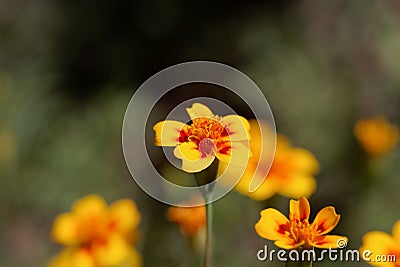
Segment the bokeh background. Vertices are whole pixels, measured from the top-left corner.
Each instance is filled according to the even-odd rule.
[[[52,1],[48,0],[30,1],[1,0],[0,7],[0,266],[45,266],[51,256],[59,252],[60,247],[51,240],[50,229],[55,216],[68,210],[73,201],[88,194],[99,194],[109,202],[126,196],[135,200],[142,215],[138,248],[144,260],[144,266],[193,266],[193,255],[177,226],[164,218],[168,206],[151,199],[137,187],[126,168],[121,147],[121,127],[126,106],[137,87],[153,74],[168,66],[191,60],[210,60],[225,63],[241,70],[255,81],[268,99],[275,117],[277,130],[290,138],[293,144],[310,150],[320,162],[321,170],[317,177],[318,189],[311,198],[312,217],[324,206],[333,205],[342,216],[335,233],[349,236],[349,248],[359,248],[363,234],[372,230],[390,231],[393,224],[399,219],[400,195],[400,152],[397,148],[381,158],[369,158],[355,141],[353,126],[359,119],[379,114],[400,125],[400,2],[396,0],[378,1],[371,0],[301,1],[203,1],[196,3],[175,0],[125,1]],[[275,207],[286,213],[289,199],[279,196],[263,202],[256,202],[233,191],[215,204],[215,266],[283,266],[283,262],[259,263],[255,253],[269,242],[258,237],[253,228],[261,210],[266,207]],[[365,263],[334,263],[327,261],[316,266],[366,266]],[[171,102],[159,103],[159,108],[168,112]],[[160,159],[154,159],[159,169],[168,164]],[[240,105],[233,100],[231,104],[240,113]]]

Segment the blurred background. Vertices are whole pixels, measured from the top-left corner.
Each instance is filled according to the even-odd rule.
[[[52,1],[48,0],[28,1],[0,0],[0,15],[0,266],[46,266],[49,258],[61,249],[49,237],[54,216],[69,210],[75,200],[88,194],[99,194],[109,202],[125,197],[135,200],[142,215],[138,248],[146,266],[193,266],[190,248],[176,225],[165,220],[167,206],[149,197],[138,188],[127,170],[121,149],[121,128],[125,110],[136,88],[153,74],[171,65],[192,60],[210,60],[228,64],[244,72],[258,84],[269,102],[275,117],[278,132],[285,134],[294,145],[310,150],[320,162],[321,170],[317,177],[317,190],[311,198],[312,219],[320,208],[333,204],[342,217],[334,233],[349,236],[349,248],[360,248],[362,235],[371,230],[390,231],[393,224],[399,219],[400,195],[400,150],[395,149],[383,157],[373,158],[366,155],[354,138],[353,128],[357,120],[379,114],[400,125],[400,2],[396,0],[378,1],[353,0],[319,1],[312,0],[292,1],[202,1],[196,4],[178,0],[122,1]],[[258,203],[233,191],[215,204],[215,266],[284,266],[280,262],[268,263],[257,262],[256,252],[266,244],[273,248],[272,243],[258,237],[253,228],[264,207],[275,207],[287,214],[289,199],[280,196]],[[316,266],[347,265],[366,267],[365,263],[334,263],[327,261]],[[167,113],[171,108],[171,103],[167,101],[158,104]],[[233,99],[231,104],[240,115],[240,104]],[[155,163],[162,169],[166,162],[155,158]]]

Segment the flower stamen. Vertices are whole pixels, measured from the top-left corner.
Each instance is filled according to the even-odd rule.
[[[222,137],[227,135],[227,132],[220,122],[217,119],[219,118],[194,118],[191,125],[187,127],[188,140],[197,144],[198,146],[202,139],[208,138],[215,141]]]
[[[208,155],[215,155],[217,148],[216,150],[216,146],[213,140],[209,138],[205,138],[201,140],[199,144],[199,150],[201,151],[202,155],[202,157],[204,157]]]

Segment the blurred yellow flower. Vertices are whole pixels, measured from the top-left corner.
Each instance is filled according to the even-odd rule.
[[[181,231],[184,235],[190,237],[194,236],[198,233],[205,228],[206,222],[206,210],[204,205],[200,206],[194,207],[176,207],[174,206],[169,208],[167,212],[167,219],[170,221],[178,224]]]
[[[396,125],[392,124],[385,118],[381,116],[376,116],[369,119],[360,120],[355,126],[354,131],[355,136],[359,143],[362,147],[369,155],[374,156],[379,156],[385,154],[394,148],[397,144],[399,140],[399,130]]]
[[[253,156],[249,160],[247,167],[242,177],[236,186],[236,190],[243,194],[247,195],[255,200],[264,200],[278,194],[288,197],[295,198],[299,198],[303,196],[308,197],[316,190],[316,182],[314,175],[319,171],[319,165],[312,153],[304,149],[292,147],[288,139],[281,135],[278,136],[276,146],[275,156],[267,177],[257,190],[253,192],[249,192],[249,186],[253,178],[261,174],[255,173],[260,160],[260,156],[262,148],[262,143],[268,148],[265,144],[273,137],[271,130],[267,124],[262,122],[259,123],[255,120],[251,120],[250,123],[250,146]],[[226,171],[226,166],[221,163],[219,167],[219,172]],[[240,171],[239,169],[229,168],[230,172]],[[260,126],[264,136],[261,138]],[[259,177],[260,180],[265,177]]]
[[[137,251],[132,246],[137,236],[137,227],[141,218],[134,202],[128,199],[119,200],[115,202],[108,207],[106,202],[100,196],[94,195],[90,195],[76,201],[73,205],[71,211],[60,215],[55,219],[52,230],[52,236],[55,241],[67,247],[49,263],[49,267],[62,267],[66,266],[83,267],[121,266],[132,267],[141,266],[141,258]]]
[[[392,235],[379,231],[373,231],[368,233],[364,235],[363,240],[363,246],[359,249],[361,254],[369,258],[368,264],[373,266],[392,267],[400,266],[400,220],[394,224],[392,231]]]
[[[255,228],[258,235],[266,239],[274,241],[276,246],[285,249],[296,249],[298,248],[309,249],[313,247],[322,248],[338,248],[338,241],[347,242],[347,238],[342,236],[332,235],[325,235],[335,228],[339,221],[340,215],[336,214],[334,207],[331,206],[323,208],[317,215],[313,223],[309,223],[310,207],[309,203],[306,198],[302,197],[298,201],[290,200],[290,210],[289,219],[276,209],[269,208],[262,211],[260,220],[256,223]]]
[[[199,172],[211,165],[215,158],[223,162],[239,166],[245,166],[250,153],[248,147],[240,141],[249,140],[249,124],[247,120],[240,116],[236,115],[230,115],[223,117],[215,116],[207,106],[199,103],[194,103],[191,108],[186,108],[192,122],[190,125],[176,121],[168,120],[157,123],[153,128],[155,132],[155,146],[168,146],[175,147],[174,152],[175,157],[182,160],[182,169],[187,172],[192,173]]]

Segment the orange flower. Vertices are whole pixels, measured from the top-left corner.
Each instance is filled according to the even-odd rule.
[[[178,224],[181,231],[185,236],[191,237],[196,235],[200,230],[204,229],[206,222],[206,210],[204,205],[200,206],[194,207],[169,207],[167,214],[167,219],[172,222],[174,222]]]
[[[75,202],[72,208],[71,212],[62,214],[55,219],[52,230],[52,236],[55,241],[67,247],[63,251],[51,261],[49,266],[54,267],[64,267],[64,266],[85,267],[120,266],[121,265],[132,267],[141,266],[141,259],[139,254],[130,246],[134,241],[138,225],[140,221],[140,215],[136,207],[135,203],[127,199],[123,199],[115,202],[108,207],[105,201],[100,197],[96,195],[89,195]]]
[[[397,144],[399,140],[399,130],[397,126],[390,123],[386,118],[380,116],[376,116],[369,119],[361,120],[355,125],[354,132],[355,136],[359,143],[362,147],[369,155],[374,156],[379,156],[385,154],[394,148]]]
[[[361,255],[365,256],[369,259],[368,264],[373,266],[392,267],[396,267],[400,266],[400,220],[394,224],[392,231],[392,235],[380,231],[376,231],[370,232],[364,235],[363,240],[363,244],[360,250]],[[367,251],[366,255],[364,253]],[[367,260],[366,258],[363,259]]]
[[[266,239],[274,241],[276,246],[285,249],[295,249],[300,248],[309,249],[313,247],[324,248],[334,248],[338,247],[338,241],[342,240],[347,242],[347,238],[342,236],[330,235],[325,235],[334,229],[339,222],[340,216],[336,214],[334,207],[331,206],[323,208],[317,215],[313,223],[309,223],[310,208],[308,200],[302,196],[298,201],[290,200],[290,210],[289,219],[277,210],[272,208],[265,209],[261,213],[261,218],[254,227],[258,235]]]
[[[267,177],[262,177],[256,171],[260,158],[262,147],[271,148],[268,144],[274,136],[272,135],[271,130],[267,124],[254,120],[250,120],[250,135],[251,137],[250,146],[253,156],[249,161],[247,167],[240,180],[236,186],[236,190],[243,194],[247,195],[255,200],[264,200],[273,196],[277,193],[287,197],[298,198],[303,196],[308,197],[316,190],[316,181],[314,175],[319,171],[319,165],[313,154],[306,150],[301,148],[296,148],[291,146],[289,140],[280,134],[277,139],[275,155]],[[254,177],[260,180],[264,179],[264,181],[257,190],[253,192],[249,192],[249,186]],[[233,172],[242,172],[237,168],[229,168],[228,170],[232,176],[237,175]],[[220,163],[219,172],[225,171],[226,166]],[[261,136],[260,127],[266,135]],[[266,153],[272,153],[267,150]]]
[[[153,128],[155,132],[155,146],[170,146],[175,147],[174,152],[175,157],[182,160],[182,169],[187,172],[192,173],[199,172],[207,168],[214,161],[215,157],[219,160],[228,164],[240,166],[245,165],[249,156],[249,148],[241,142],[249,140],[249,123],[243,117],[235,115],[230,115],[223,117],[215,116],[210,109],[204,105],[199,103],[194,103],[191,108],[186,108],[192,122],[189,126],[181,122],[168,120],[157,123]]]

